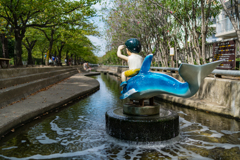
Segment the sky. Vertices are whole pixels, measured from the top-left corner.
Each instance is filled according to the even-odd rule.
[[[106,50],[105,50],[107,42],[106,41],[104,37],[104,30],[105,26],[104,22],[101,21],[101,17],[93,17],[95,18],[91,18],[91,19],[98,28],[98,30],[102,36],[101,37],[93,36],[87,36],[95,46],[100,46],[99,49],[100,50],[94,51],[94,54],[99,57],[103,56],[104,54],[105,56]],[[101,7],[101,6],[98,2],[97,4],[93,6],[97,11],[98,14],[102,14],[100,13]]]

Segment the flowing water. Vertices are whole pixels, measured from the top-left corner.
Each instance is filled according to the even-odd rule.
[[[11,134],[0,141],[0,159],[55,159],[80,159],[84,160],[91,159],[120,159],[130,159],[134,160],[141,159],[179,159],[183,160],[196,159],[218,159],[235,160],[240,159],[240,122],[235,120],[224,117],[195,110],[183,108],[169,103],[160,102],[162,107],[174,110],[180,115],[180,138],[164,142],[144,143],[124,142],[108,136],[105,131],[105,112],[112,108],[121,107],[126,101],[119,100],[121,88],[119,86],[120,81],[116,77],[108,75],[101,75],[92,78],[98,79],[100,86],[100,90],[88,97],[56,113],[46,116],[41,119],[28,124],[18,129],[15,133]]]

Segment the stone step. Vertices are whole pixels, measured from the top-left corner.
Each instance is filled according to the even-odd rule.
[[[19,101],[22,99],[24,99],[31,94],[32,94],[44,88],[60,81],[73,75],[78,73],[77,69],[73,69],[75,70],[72,70],[59,74],[49,77],[36,80],[35,80],[31,82],[22,84],[15,86],[10,87],[3,89],[0,90],[0,107],[3,107],[17,101]]]
[[[59,70],[70,68],[75,68],[77,67],[67,66],[63,66],[65,67],[59,66],[55,66],[57,67],[46,67],[30,68],[14,68],[4,69],[0,69],[0,79],[4,79],[16,77],[28,75],[34,74],[47,72]]]
[[[0,79],[0,89],[6,88],[9,87],[16,85],[27,83],[40,79],[49,77],[57,75],[62,73],[67,72],[74,70],[76,70],[76,68],[63,68],[55,70],[52,70],[48,71],[47,73],[45,69],[41,71],[45,71],[46,72],[43,72],[32,74],[21,76],[14,77],[2,79]]]

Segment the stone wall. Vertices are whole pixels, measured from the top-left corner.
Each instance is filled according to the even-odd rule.
[[[216,112],[222,114],[240,118],[240,81],[227,79],[219,78],[206,77],[202,83],[199,89],[199,90],[193,97],[189,98],[182,98],[178,97],[173,100],[177,103],[179,103],[192,107],[205,110],[212,112]],[[183,81],[179,75],[177,74],[171,74],[173,77],[181,81]],[[166,95],[161,98],[165,99],[169,99],[171,97],[176,97],[174,96],[166,96]],[[188,104],[187,102],[189,102],[189,105]],[[186,102],[183,101],[185,100]]]
[[[48,86],[50,86],[67,78],[77,73],[78,73],[77,66],[75,67],[50,67],[30,68],[22,67],[24,68],[18,68],[0,69],[0,108],[8,105],[18,101],[24,99],[30,95],[41,90],[42,89]]]

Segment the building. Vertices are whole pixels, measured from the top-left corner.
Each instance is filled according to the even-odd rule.
[[[216,20],[215,28],[216,26],[216,34],[211,37],[210,38],[212,44],[208,45],[210,46],[208,47],[213,49],[209,52],[209,57],[213,58],[214,61],[219,60],[223,60],[224,58],[224,62],[216,69],[239,69],[238,65],[236,65],[236,58],[240,57],[239,44],[237,37],[237,34],[230,20],[224,10],[223,9],[217,17]],[[230,13],[236,17],[235,9],[234,5],[233,3],[232,5],[230,0],[225,0],[225,5]],[[240,0],[238,0],[238,13],[240,10]],[[239,28],[239,23],[237,20],[237,24]]]
[[[230,20],[224,10],[223,9],[219,15],[218,14],[216,25],[216,37],[221,38],[221,40],[232,38],[234,38],[233,39],[237,37],[237,34]],[[232,13],[236,18],[235,8],[234,10],[234,5],[233,3],[232,5],[230,0],[225,0],[225,4],[230,13]],[[238,0],[238,9],[240,12],[240,0]],[[239,28],[239,21],[237,21],[238,25]]]

